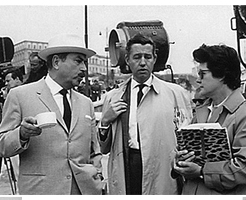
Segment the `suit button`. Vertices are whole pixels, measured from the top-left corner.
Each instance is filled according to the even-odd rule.
[[[71,179],[71,175],[67,175],[66,177],[67,179]]]
[[[71,139],[68,139],[68,143],[71,143]]]

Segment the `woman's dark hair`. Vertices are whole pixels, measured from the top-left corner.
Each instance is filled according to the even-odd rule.
[[[224,84],[226,84],[230,89],[234,90],[240,87],[241,83],[241,76],[240,61],[237,52],[234,48],[224,45],[218,45],[208,46],[204,44],[202,46],[197,49],[193,51],[193,56],[195,61],[199,63],[207,63],[207,67],[211,72],[213,77],[218,78],[223,78]]]

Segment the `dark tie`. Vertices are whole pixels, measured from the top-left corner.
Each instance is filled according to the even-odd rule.
[[[137,94],[137,106],[138,106],[143,96],[143,94],[142,89],[147,85],[143,84],[139,84],[139,86],[138,84],[139,90]]]
[[[63,118],[65,122],[68,129],[68,130],[70,129],[71,119],[71,110],[66,94],[67,94],[67,90],[66,89],[62,89],[59,93],[63,95],[63,101],[64,109]]]
[[[139,90],[137,94],[137,106],[138,106],[143,96],[143,94],[142,89],[147,85],[143,84],[136,85],[139,87]],[[139,132],[139,128],[137,123],[137,140],[139,143],[140,145]]]

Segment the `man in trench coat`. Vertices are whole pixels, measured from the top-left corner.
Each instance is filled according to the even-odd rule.
[[[176,146],[175,131],[176,125],[183,123],[189,123],[191,116],[191,108],[188,101],[185,97],[183,88],[178,85],[166,82],[159,79],[152,73],[154,64],[156,60],[155,47],[152,40],[140,34],[139,34],[128,41],[127,48],[126,62],[132,70],[132,77],[130,78],[117,89],[112,90],[107,94],[103,105],[102,118],[99,127],[99,135],[102,153],[109,153],[108,172],[109,194],[147,194],[151,195],[155,194],[160,195],[176,194],[178,193],[176,180],[172,179],[170,175],[173,150]],[[138,83],[147,84],[143,90],[143,96],[138,106],[137,103]],[[134,124],[136,129],[134,139]],[[134,163],[136,159],[137,167]]]

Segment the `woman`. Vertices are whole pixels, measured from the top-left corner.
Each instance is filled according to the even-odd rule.
[[[184,185],[182,194],[196,194],[200,195],[209,194],[246,194],[246,103],[240,91],[240,74],[241,76],[240,63],[237,53],[234,49],[225,45],[220,45],[208,46],[203,44],[200,48],[196,49],[193,53],[194,60],[198,63],[198,71],[199,77],[197,81],[201,89],[200,94],[208,98],[203,105],[196,108],[196,115],[192,123],[218,123],[223,127],[227,127],[230,146],[232,154],[232,159],[218,162],[210,162],[206,161],[203,167],[191,161],[195,157],[194,152],[182,151],[176,151],[176,156],[174,160],[172,175],[176,173],[184,177]]]

